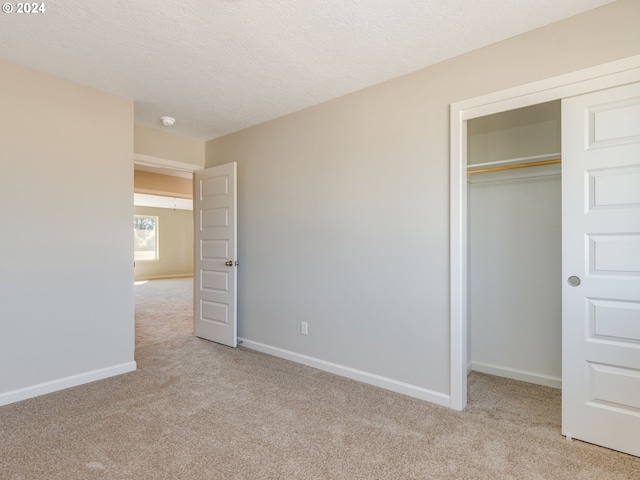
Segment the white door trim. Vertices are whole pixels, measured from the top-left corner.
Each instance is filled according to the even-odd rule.
[[[471,119],[500,112],[560,99],[629,83],[640,81],[640,54],[620,60],[477,97],[451,104],[450,149],[450,408],[461,410],[465,408],[467,400],[467,242],[467,167],[466,122]]]
[[[134,165],[148,166],[172,170],[176,170],[182,172],[192,173],[205,168],[204,166],[197,165],[153,156],[134,153]]]

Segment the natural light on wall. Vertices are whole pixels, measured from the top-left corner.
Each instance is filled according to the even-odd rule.
[[[134,215],[134,241],[135,261],[159,261],[158,248],[158,216]]]

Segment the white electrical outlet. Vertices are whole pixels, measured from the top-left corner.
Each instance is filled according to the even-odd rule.
[[[300,333],[303,335],[308,335],[308,323],[306,322],[301,322],[300,327]]]

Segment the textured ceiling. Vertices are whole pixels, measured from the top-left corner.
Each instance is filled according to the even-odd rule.
[[[160,115],[172,115],[178,120],[171,131],[205,141],[363,88],[611,2],[605,0],[181,0],[44,0],[46,12],[35,14],[0,14],[0,58],[135,100],[135,123],[161,129]]]

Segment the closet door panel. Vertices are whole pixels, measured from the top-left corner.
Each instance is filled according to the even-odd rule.
[[[573,280],[563,283],[563,375],[562,430],[565,435],[639,456],[640,450],[640,291],[640,82],[563,100],[563,278]]]

